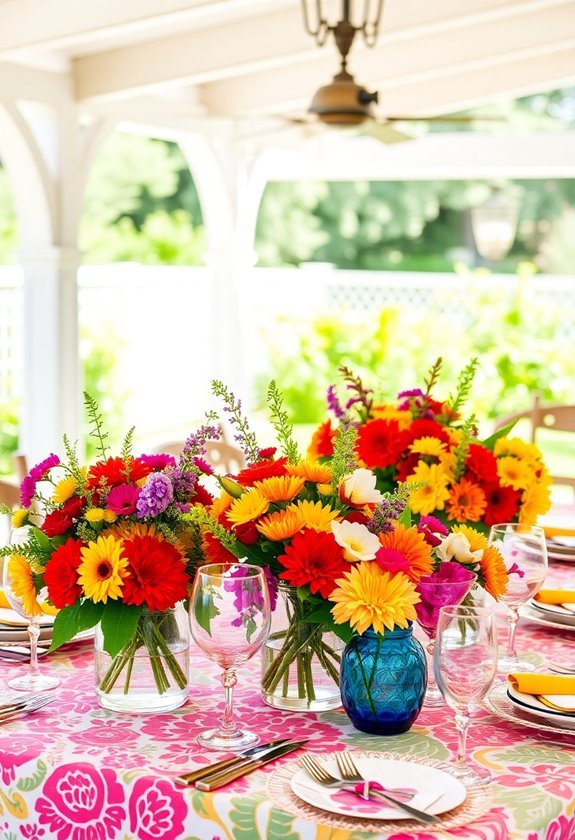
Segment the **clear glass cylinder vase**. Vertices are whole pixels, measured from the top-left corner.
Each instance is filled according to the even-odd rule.
[[[392,735],[407,731],[420,713],[425,695],[427,676],[425,656],[422,646],[412,635],[412,626],[405,629],[386,630],[383,636],[368,629],[363,635],[353,637],[346,647],[342,658],[341,675],[341,695],[344,708],[355,728],[371,734]]]
[[[313,605],[299,600],[296,588],[280,584],[280,597],[273,615],[270,634],[262,649],[262,696],[267,705],[285,710],[302,711],[323,711],[339,707],[342,703],[339,688],[339,670],[344,643],[338,636],[327,631],[324,625],[308,621],[307,617],[317,608]]]
[[[100,706],[111,710],[130,713],[165,712],[178,708],[186,701],[189,683],[189,627],[184,606],[180,603],[173,608],[158,613],[143,608],[133,638],[112,658],[104,649],[104,640],[100,625],[96,627],[95,640],[96,693]]]

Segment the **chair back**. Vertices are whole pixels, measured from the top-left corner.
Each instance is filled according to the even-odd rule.
[[[541,401],[539,394],[535,394],[531,408],[497,419],[494,427],[495,431],[516,420],[527,419],[531,422],[530,437],[531,443],[537,443],[537,429],[545,429],[565,433],[575,434],[575,405],[567,404],[546,404]],[[553,483],[567,485],[575,489],[575,476],[567,476],[551,475]]]
[[[0,478],[0,502],[12,508],[20,505],[20,489],[18,485]]]
[[[206,441],[206,459],[218,474],[234,474],[245,467],[245,458],[242,450],[224,441]],[[153,450],[157,453],[161,453],[170,454],[177,457],[181,454],[184,445],[184,441],[172,441],[157,445]]]
[[[29,471],[28,468],[27,459],[25,455],[20,453],[14,453],[13,458],[13,462],[15,475],[18,482],[21,483],[23,479],[27,476]]]

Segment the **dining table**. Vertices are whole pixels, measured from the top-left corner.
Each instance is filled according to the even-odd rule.
[[[474,710],[468,741],[469,760],[490,770],[491,781],[469,789],[464,803],[433,826],[418,825],[413,819],[376,820],[330,813],[300,800],[292,790],[291,781],[300,768],[299,756],[303,750],[320,758],[345,750],[357,755],[381,755],[447,770],[452,770],[458,741],[452,712],[446,707],[424,707],[412,728],[394,737],[372,735],[356,730],[342,708],[317,713],[285,711],[267,706],[261,698],[259,656],[240,666],[234,701],[236,718],[258,734],[263,743],[284,737],[307,741],[300,751],[284,756],[211,793],[176,783],[178,775],[221,759],[223,754],[206,751],[196,743],[198,734],[219,720],[224,708],[219,668],[193,646],[190,651],[191,683],[187,703],[171,713],[121,714],[99,707],[95,694],[93,644],[90,639],[68,645],[41,658],[40,668],[60,678],[53,702],[36,712],[0,725],[0,836],[5,840],[192,840],[358,840],[365,837],[411,840],[462,838],[469,840],[575,840],[575,729],[564,734],[506,715],[502,683],[495,685],[491,703]],[[520,619],[517,647],[543,669],[546,661],[575,667],[575,629]],[[563,587],[575,580],[574,562],[550,565],[547,582]],[[26,662],[0,660],[0,701],[8,679],[26,667]],[[505,643],[505,612],[500,606],[499,639]]]

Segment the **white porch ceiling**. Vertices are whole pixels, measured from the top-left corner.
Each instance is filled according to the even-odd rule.
[[[332,39],[321,50],[304,31],[299,0],[102,0],[90,3],[67,0],[3,0],[0,4],[0,98],[39,99],[52,102],[72,96],[84,112],[157,117],[180,128],[206,117],[219,124],[227,118],[251,121],[254,117],[305,110],[316,88],[328,82],[339,66]],[[575,0],[402,0],[386,0],[378,44],[370,50],[358,39],[351,53],[350,68],[359,83],[381,92],[379,114],[422,115],[451,112],[481,104],[501,95],[517,95],[575,83]]]

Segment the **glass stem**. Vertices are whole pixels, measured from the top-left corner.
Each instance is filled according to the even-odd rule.
[[[519,617],[517,607],[509,607],[508,625],[509,627],[508,650],[508,657],[515,657],[515,642],[516,630]]]
[[[222,675],[222,682],[225,692],[225,708],[220,730],[226,733],[235,732],[237,728],[234,721],[233,714],[233,689],[237,681],[237,677],[234,668],[226,668]]]
[[[470,716],[468,711],[458,711],[455,715],[455,722],[458,734],[458,746],[456,764],[462,770],[466,770],[467,742],[467,735],[470,723]]]
[[[28,632],[30,643],[30,677],[34,678],[38,676],[39,672],[37,654],[37,644],[40,633],[40,628],[37,619],[34,617],[29,619]]]
[[[431,639],[426,648],[426,652],[429,656],[427,673],[428,681],[428,690],[434,692],[438,690],[437,683],[435,678],[434,667],[435,639]]]

